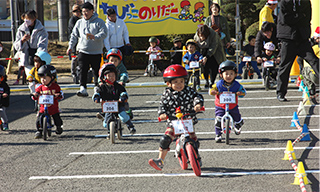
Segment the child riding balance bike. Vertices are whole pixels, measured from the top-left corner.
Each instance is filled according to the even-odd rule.
[[[222,135],[221,119],[225,114],[226,104],[220,103],[220,95],[223,93],[236,93],[237,96],[242,97],[246,95],[246,91],[242,85],[235,80],[237,72],[237,67],[235,63],[228,60],[221,63],[219,67],[219,72],[222,79],[212,86],[212,87],[209,91],[209,95],[215,95],[215,117],[216,115],[215,124],[215,130],[216,134],[215,141],[220,144],[222,140],[221,134]],[[234,131],[237,136],[241,133],[241,126],[244,124],[239,111],[238,106],[238,97],[235,98],[235,103],[229,105],[229,112],[235,123]],[[226,128],[226,131],[229,131],[228,128]]]
[[[171,117],[177,115],[177,107],[182,114],[194,113],[195,112],[200,112],[202,106],[204,102],[202,95],[198,93],[193,89],[189,87],[185,84],[188,74],[184,67],[180,65],[171,65],[165,69],[163,76],[164,80],[168,86],[162,95],[158,112],[160,121],[167,120],[167,127],[164,135],[160,138],[159,157],[156,159],[149,159],[148,164],[157,170],[162,170],[164,165],[164,160],[170,148],[169,147],[172,141],[176,138],[174,125]],[[200,144],[194,131],[189,133],[190,139],[192,141],[194,148],[198,149]],[[192,123],[195,124],[197,123],[197,119],[195,115],[193,116],[189,114],[184,116],[187,118],[192,118]],[[201,159],[198,153],[197,155],[197,160],[201,166]]]

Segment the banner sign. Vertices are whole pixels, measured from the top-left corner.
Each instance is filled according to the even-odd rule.
[[[208,16],[209,10],[208,0],[98,0],[98,14],[101,19],[106,20],[107,16],[106,12],[110,8],[115,9],[118,19],[122,19],[126,23],[130,36],[153,36],[169,34],[190,34],[195,33],[198,26],[204,24],[205,18]]]

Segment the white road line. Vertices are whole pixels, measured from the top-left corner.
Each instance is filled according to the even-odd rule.
[[[270,116],[266,117],[242,117],[242,119],[252,119],[250,120],[258,119],[262,120],[263,119],[292,119],[292,116]],[[132,123],[158,123],[158,120],[133,120]],[[199,121],[211,121],[215,120],[215,118],[198,118]],[[320,117],[320,115],[308,115],[306,116],[299,116],[302,117]]]
[[[99,175],[84,175],[62,176],[33,176],[28,179],[30,180],[52,180],[73,179],[87,179],[108,178],[131,178],[152,177],[195,177],[194,173],[162,173],[158,174],[121,174]],[[293,174],[296,172],[293,170],[291,171],[265,171],[257,172],[259,171],[245,172],[217,172],[209,173],[203,172],[202,171],[201,176],[239,176],[260,175],[278,175],[289,174]],[[320,170],[307,170],[304,172],[309,173],[320,173]]]
[[[276,109],[283,108],[296,108],[299,106],[297,105],[282,105],[278,106],[257,106],[243,107],[239,107],[239,109],[257,109],[255,108],[263,109],[278,108]],[[158,110],[155,106],[155,109],[141,110],[133,110],[133,112],[143,113],[146,112],[146,113],[151,112],[157,112]],[[215,110],[215,108],[204,108],[207,110]],[[319,106],[319,104],[315,104],[317,105],[313,105],[315,106]]]
[[[297,129],[293,128],[294,129],[286,130],[270,130],[252,131],[241,131],[242,134],[249,134],[254,133],[252,134],[265,133],[278,133],[295,132],[301,132]],[[133,134],[135,135],[127,134],[121,136],[123,137],[146,137],[157,136],[161,136],[165,133],[148,133],[144,134]],[[216,133],[214,132],[196,132],[198,136],[199,135],[213,135]],[[95,135],[96,138],[105,138],[108,136],[106,135]],[[320,131],[320,129],[309,129],[309,131],[314,132]]]
[[[277,99],[275,95],[274,97],[263,97],[247,98],[240,98],[237,100],[275,100]],[[286,96],[287,99],[291,99],[302,98],[301,96]],[[146,101],[146,103],[158,103],[161,101]],[[215,101],[215,99],[205,99],[205,101]]]
[[[102,155],[121,154],[133,154],[152,153],[157,153],[160,151],[158,150],[142,150],[140,151],[110,151],[90,152],[72,152],[68,154],[71,155]],[[280,147],[282,148],[244,148],[222,149],[199,149],[200,152],[225,152],[244,151],[274,151],[283,150],[287,149],[284,147]],[[320,147],[294,147],[294,150],[298,150],[315,149],[320,149]],[[175,151],[176,150],[171,150],[168,152],[174,153]]]

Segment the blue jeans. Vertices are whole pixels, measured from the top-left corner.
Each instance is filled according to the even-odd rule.
[[[260,71],[257,66],[257,62],[255,61],[251,61],[251,64],[255,72],[257,73],[258,77],[261,77],[261,75]],[[239,65],[238,71],[239,72],[237,73],[241,75],[242,73],[242,68],[244,67],[245,63],[244,61],[241,61]]]
[[[126,113],[125,108],[126,107],[119,107],[119,111],[118,116],[122,122],[126,124],[128,128],[134,127],[131,121],[130,116]],[[112,113],[105,113],[105,120],[103,122],[103,126],[106,128],[108,128],[109,120],[111,119]]]

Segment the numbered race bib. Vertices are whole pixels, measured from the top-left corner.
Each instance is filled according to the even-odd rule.
[[[39,104],[47,105],[51,105],[54,104],[54,96],[52,95],[40,95],[39,100]]]
[[[199,68],[199,62],[195,61],[192,61],[189,63],[189,67],[192,68]]]
[[[187,132],[187,130],[190,132],[194,132],[193,128],[193,124],[192,119],[185,119],[187,120],[183,120],[183,124],[181,120],[175,120],[171,121],[173,126],[175,135],[183,134],[183,133]],[[184,127],[185,125],[185,129]]]
[[[265,61],[263,65],[265,68],[270,67],[274,67],[274,62],[272,61]]]
[[[157,59],[157,55],[155,54],[151,54],[150,57],[150,59]]]
[[[224,93],[220,94],[220,104],[235,104],[236,102],[236,97],[235,93],[229,92],[222,92]]]
[[[247,62],[251,62],[251,57],[249,56],[244,56],[242,61]]]
[[[108,101],[104,102],[102,107],[102,111],[106,113],[117,113],[118,111],[118,101]]]

